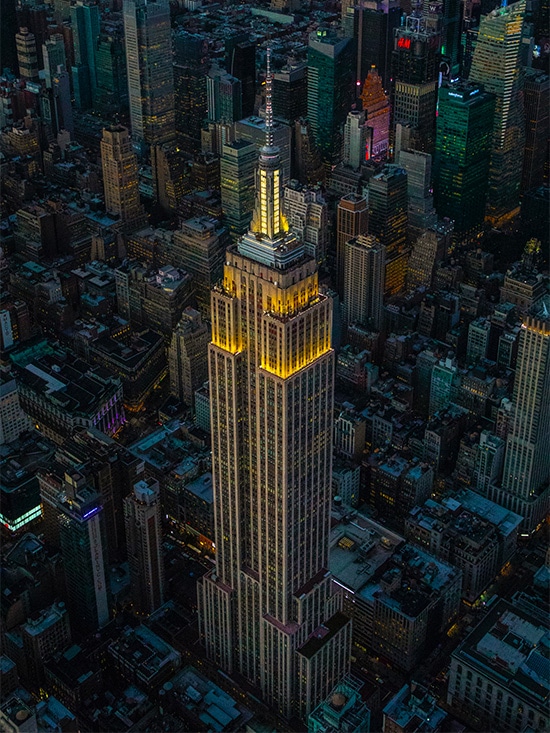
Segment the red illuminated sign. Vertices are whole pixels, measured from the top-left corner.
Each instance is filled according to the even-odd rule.
[[[410,38],[400,37],[397,42],[397,46],[400,48],[410,49],[411,44],[411,40]]]

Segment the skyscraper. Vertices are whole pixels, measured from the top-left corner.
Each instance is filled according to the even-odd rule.
[[[26,27],[22,27],[15,35],[18,62],[19,66],[19,73],[21,78],[31,80],[37,80],[39,74],[37,53],[36,40],[34,35]]]
[[[524,319],[521,331],[513,393],[513,411],[507,438],[502,484],[502,490],[497,490],[491,498],[525,517],[521,530],[529,532],[544,518],[548,503],[550,471],[550,455],[547,438],[550,433],[550,297],[546,295],[533,305],[529,313]]]
[[[230,39],[226,39],[225,44],[226,55],[225,62],[227,71],[241,82],[242,98],[242,115],[245,117],[252,115],[254,111],[256,88],[256,43],[245,35],[241,35]]]
[[[365,114],[361,111],[353,110],[348,113],[344,127],[343,163],[356,170],[368,159],[371,142],[372,131],[367,128],[365,121]]]
[[[159,483],[153,478],[139,480],[134,486],[133,492],[124,499],[124,511],[128,560],[130,571],[131,590],[134,608],[138,613],[149,614],[164,603],[164,569],[162,551],[161,511]]]
[[[307,114],[307,64],[299,63],[294,58],[288,58],[287,63],[280,71],[274,74],[273,87],[273,109],[274,117],[290,124]]]
[[[320,263],[326,260],[328,236],[328,206],[319,187],[308,187],[301,184],[297,180],[292,180],[284,187],[283,211],[288,221],[290,228],[304,245],[305,253]]]
[[[339,294],[343,297],[344,291],[345,246],[348,241],[360,235],[366,235],[368,231],[368,207],[366,198],[352,193],[342,197],[337,206],[336,239],[336,283]]]
[[[75,64],[72,69],[74,91],[76,106],[81,109],[87,109],[93,105],[97,83],[96,55],[98,38],[100,33],[100,17],[99,6],[87,0],[79,0],[70,8],[71,26],[73,31],[74,57]]]
[[[347,36],[355,38],[357,47],[356,81],[361,86],[373,64],[377,67],[382,78],[383,88],[389,91],[391,72],[391,56],[393,48],[394,31],[399,25],[402,12],[399,2],[395,0],[352,0],[346,9],[342,2],[343,26]]]
[[[96,61],[96,86],[94,100],[94,108],[101,110],[104,116],[128,107],[128,92],[127,71],[124,38],[124,29],[122,20],[115,21],[110,19],[102,24],[95,55]]]
[[[212,341],[209,352],[216,549],[216,569],[204,577],[199,586],[200,629],[210,658],[227,671],[237,670],[259,688],[265,701],[282,715],[305,718],[349,669],[350,622],[339,610],[340,598],[331,594],[328,561],[331,488],[332,428],[334,357],[330,342],[331,300],[319,293],[316,263],[304,255],[303,247],[289,231],[281,206],[282,193],[279,154],[272,137],[271,76],[268,53],[266,121],[266,143],[261,151],[256,181],[256,206],[250,231],[227,251],[223,286],[212,292]]]
[[[242,118],[242,85],[240,80],[215,66],[213,66],[206,78],[207,92],[207,98],[208,120],[213,122],[233,123]]]
[[[339,162],[342,141],[341,134],[341,126],[345,120],[351,104],[353,92],[352,64],[353,58],[353,44],[350,38],[340,37],[333,31],[320,29],[310,34],[308,50],[308,87],[307,100],[308,117],[317,145],[326,164],[333,164]]]
[[[183,311],[181,319],[173,334],[168,352],[170,387],[171,394],[188,405],[192,406],[194,393],[208,378],[207,350],[210,339],[208,326],[202,321],[200,313],[192,308],[188,307]]]
[[[386,294],[397,294],[404,286],[407,262],[407,174],[405,170],[395,165],[387,165],[369,179],[369,233],[374,235],[386,248],[386,277],[385,290]]]
[[[526,136],[522,180],[522,191],[526,192],[543,184],[545,168],[549,163],[548,137],[549,133],[550,99],[550,76],[540,70],[527,69],[524,84],[523,95],[525,112]]]
[[[133,150],[128,129],[120,125],[104,128],[101,144],[101,154],[106,211],[119,217],[127,225],[131,228],[136,228],[147,221],[146,216],[140,201],[138,181],[138,172],[137,157]]]
[[[52,34],[48,40],[42,46],[42,52],[44,67],[45,80],[47,88],[51,88],[53,75],[57,73],[58,66],[62,66],[66,71],[66,59],[64,39],[61,34]]]
[[[257,153],[255,143],[239,140],[223,146],[220,164],[221,186],[221,199],[225,222],[232,237],[236,238],[246,232],[250,222],[254,204],[254,175],[257,159]]]
[[[206,76],[209,70],[210,62],[208,48],[208,41],[203,35],[180,32],[175,38],[174,46],[175,52],[174,77],[176,114],[175,123],[179,141],[186,152],[193,154],[200,148],[202,126],[207,116],[207,99]]]
[[[390,107],[389,100],[384,90],[382,78],[374,65],[372,66],[365,79],[360,97],[365,115],[366,124],[372,131],[371,145],[368,154],[368,159],[383,159],[389,147]]]
[[[481,84],[485,90],[496,96],[496,107],[494,119],[494,134],[491,154],[487,214],[494,223],[518,210],[525,138],[524,119],[522,100],[523,72],[522,58],[524,31],[525,0],[521,0],[511,5],[499,7],[481,19],[476,47],[474,52],[469,80]]]
[[[493,134],[489,121],[494,117],[495,97],[485,91],[477,84],[466,82],[456,82],[440,87],[434,162],[434,181],[435,203],[439,216],[454,220],[457,239],[462,242],[471,241],[480,233],[484,219],[488,187],[489,165]]]
[[[385,247],[372,236],[362,235],[347,242],[345,246],[344,291],[344,307],[345,317],[348,324],[356,323],[377,330],[381,330],[383,318],[383,304],[385,277]]]
[[[175,115],[170,13],[168,0],[124,0],[123,7],[131,128],[133,140],[142,144],[159,144],[171,141],[175,133]]]

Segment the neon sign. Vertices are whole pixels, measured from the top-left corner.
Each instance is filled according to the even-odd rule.
[[[399,48],[410,49],[411,45],[411,40],[410,38],[400,37],[397,42],[397,45]]]

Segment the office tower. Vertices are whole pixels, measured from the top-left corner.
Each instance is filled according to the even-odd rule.
[[[124,499],[124,510],[127,550],[133,608],[137,613],[149,615],[164,603],[164,566],[162,552],[162,537],[160,492],[158,480],[150,478],[143,478],[134,485],[133,492]]]
[[[363,111],[353,110],[348,113],[344,127],[343,163],[348,166],[356,170],[369,158],[372,132],[365,124],[365,115]]]
[[[174,46],[174,60],[175,124],[178,140],[185,152],[192,154],[196,153],[200,148],[201,140],[201,131],[204,121],[207,117],[207,100],[206,77],[208,73],[210,64],[208,41],[203,35],[181,32],[175,37]]]
[[[256,89],[256,42],[249,39],[246,34],[225,39],[225,66],[229,74],[241,81],[242,99],[242,117],[251,116],[254,112]]]
[[[255,116],[243,119],[236,122],[234,128],[235,139],[254,143],[258,154],[264,145],[266,130],[266,122],[264,118]],[[285,185],[291,178],[291,161],[292,135],[290,127],[280,122],[273,122],[272,134],[276,145],[280,151],[282,175],[282,181]]]
[[[32,81],[38,79],[39,74],[37,53],[36,40],[34,35],[25,27],[21,27],[15,35],[20,78]]]
[[[120,218],[128,228],[136,229],[148,221],[140,201],[139,190],[137,157],[133,150],[128,129],[120,125],[104,128],[100,145],[105,199],[105,207],[107,212]]]
[[[301,118],[294,123],[294,136],[295,150],[293,176],[305,185],[316,185],[324,182],[325,178],[325,171],[320,152],[316,145],[310,123],[307,119]]]
[[[328,206],[319,187],[309,188],[292,179],[284,188],[283,213],[286,217],[290,228],[304,247],[305,253],[320,264],[326,260],[328,241]]]
[[[429,413],[431,417],[440,410],[444,410],[449,407],[451,400],[452,388],[457,376],[457,369],[456,362],[451,356],[434,364],[431,375],[430,390]]]
[[[206,77],[207,93],[207,100],[208,120],[212,122],[233,123],[242,118],[242,85],[240,80],[215,66],[210,71]]]
[[[225,222],[232,238],[236,238],[246,232],[251,220],[254,204],[254,177],[257,161],[257,151],[254,143],[241,140],[233,142],[223,145],[220,163],[221,189],[221,199]]]
[[[385,294],[397,294],[404,286],[407,262],[407,212],[408,208],[407,195],[407,174],[405,170],[395,165],[386,165],[380,172],[371,177],[368,184],[369,198],[369,233],[375,236],[386,248],[386,271]]]
[[[331,300],[319,293],[316,262],[304,257],[303,247],[289,230],[281,209],[282,190],[280,160],[272,136],[271,81],[268,52],[266,119],[266,144],[261,150],[256,185],[256,207],[250,231],[228,250],[222,289],[212,291],[212,342],[209,350],[216,550],[216,569],[199,580],[199,625],[209,658],[229,672],[236,670],[259,688],[266,703],[286,718],[296,715],[303,720],[349,670],[350,623],[339,610],[340,596],[331,596],[328,555],[331,490],[333,382],[334,357],[330,342]]]
[[[65,493],[60,495],[57,500],[57,508],[59,519],[59,535],[65,573],[68,610],[74,633],[83,635],[97,631],[108,623],[111,617],[107,543],[104,515],[100,497],[77,470],[65,473],[64,482]]]
[[[474,472],[474,481],[473,485],[476,491],[482,494],[487,494],[490,485],[499,483],[501,479],[505,452],[505,441],[501,438],[487,430],[483,430],[480,435],[480,439],[475,461]]]
[[[516,211],[519,204],[520,188],[525,140],[525,127],[522,103],[523,70],[522,57],[523,52],[525,0],[521,0],[511,5],[500,7],[481,19],[476,47],[474,52],[469,80],[482,85],[486,91],[496,95],[496,106],[494,120],[494,132],[490,163],[487,215],[494,224]]]
[[[209,318],[210,310],[210,290],[223,275],[223,266],[225,259],[225,250],[228,243],[228,231],[214,219],[207,217],[197,217],[182,222],[179,230],[175,231],[173,235],[172,262],[187,272],[193,277],[195,299],[201,313],[204,317]]]
[[[523,91],[523,98],[525,113],[526,134],[523,167],[521,189],[526,192],[543,184],[549,154],[548,147],[550,96],[550,76],[542,71],[533,69],[526,69]]]
[[[361,235],[366,235],[369,230],[369,218],[367,201],[365,197],[352,193],[341,198],[337,206],[336,237],[336,286],[339,293],[343,298],[345,290],[344,276],[345,266],[345,246],[348,241]]]
[[[67,71],[67,65],[64,39],[61,34],[52,34],[48,40],[42,46],[42,54],[44,66],[44,75],[46,87],[51,88],[52,84],[52,78],[60,65]]]
[[[351,38],[339,37],[335,31],[321,29],[310,34],[309,38],[308,53],[307,112],[315,140],[325,164],[331,165],[339,162],[342,142],[341,135],[341,127],[351,106],[353,91],[353,81],[351,71],[353,59],[353,44]]]
[[[51,126],[56,133],[65,130],[71,133],[74,129],[74,120],[71,99],[70,80],[68,72],[59,67],[52,77],[52,82],[54,114],[55,123]]]
[[[132,140],[143,145],[160,144],[171,141],[175,133],[175,116],[170,13],[168,0],[123,0],[123,8],[128,86]]]
[[[208,377],[208,369],[207,352],[210,339],[210,330],[202,320],[200,313],[192,308],[188,307],[183,311],[181,319],[173,333],[168,353],[170,384],[170,393],[188,406],[193,406],[193,396],[195,391],[201,387]]]
[[[80,109],[88,109],[94,102],[97,83],[96,54],[98,40],[100,33],[100,12],[99,5],[93,4],[87,0],[78,0],[70,9],[74,51],[74,66],[72,67],[73,85],[76,106]]]
[[[112,114],[128,108],[128,85],[123,22],[110,19],[103,22],[98,40],[95,54],[96,62],[96,86],[94,100],[94,107],[98,109],[104,114]]]
[[[391,79],[391,57],[394,40],[394,31],[400,24],[402,12],[399,2],[391,0],[352,0],[346,9],[342,2],[343,25],[346,35],[355,38],[357,50],[357,59],[355,77],[356,86],[362,84],[373,65],[377,67],[381,76],[383,88],[389,91]]]
[[[413,244],[407,267],[406,282],[407,291],[412,291],[419,287],[430,288],[432,284],[434,272],[438,264],[444,261],[451,244],[451,236],[453,231],[452,222],[444,221],[435,224],[427,230],[421,233]]]
[[[550,468],[550,455],[547,438],[550,432],[550,298],[546,295],[533,305],[528,315],[524,318],[520,336],[513,395],[513,413],[507,436],[506,451],[501,491],[493,499],[525,517],[522,531],[531,532],[544,517],[547,509]]]
[[[370,69],[364,82],[360,98],[362,103],[366,124],[372,131],[371,145],[367,159],[383,160],[386,156],[389,146],[390,114],[390,106],[389,99],[384,90],[382,78],[374,65]]]
[[[441,39],[440,32],[426,24],[424,19],[415,14],[406,18],[406,24],[395,30],[395,43],[392,58],[392,76],[394,83],[392,99],[393,119],[393,132],[397,123],[408,124],[415,131],[416,141],[415,148],[428,152],[432,152],[434,141],[438,69],[437,62]]]
[[[434,158],[434,188],[436,209],[440,217],[453,219],[457,240],[465,243],[473,241],[481,231],[484,219],[488,188],[489,166],[492,143],[492,129],[488,122],[494,117],[495,97],[485,91],[477,84],[459,81],[451,84],[444,84],[439,91],[436,143]]]
[[[291,125],[298,119],[307,116],[307,63],[299,62],[289,56],[285,65],[279,71],[274,73],[273,86],[273,117]]]
[[[346,322],[351,325],[356,323],[377,331],[381,330],[383,323],[383,306],[385,275],[385,247],[371,235],[362,235],[345,243],[344,289],[344,310]]]
[[[434,208],[431,182],[432,176],[432,158],[430,154],[415,150],[401,150],[395,156],[396,163],[407,172],[408,218],[408,228],[409,240],[413,241],[421,235],[423,231],[437,224],[437,215]]]
[[[177,212],[184,196],[192,190],[191,175],[191,164],[188,156],[178,145],[168,143],[151,147],[151,164],[153,180],[153,193],[158,204],[166,214],[170,215]]]
[[[428,0],[424,0],[422,14],[427,22],[433,21],[434,27],[441,29],[441,45],[440,49],[442,59],[445,60],[449,67],[450,76],[454,77],[458,75],[460,57],[461,9],[462,4],[461,0],[448,0],[440,6],[431,2]]]

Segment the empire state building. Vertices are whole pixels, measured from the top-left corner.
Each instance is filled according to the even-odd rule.
[[[271,94],[272,77],[268,50],[265,146],[260,151],[256,182],[256,203],[250,231],[227,251],[223,282],[211,294],[212,340],[209,350],[216,556],[216,568],[202,579],[199,588],[199,620],[208,656],[228,672],[239,672],[258,688],[265,702],[283,716],[305,718],[350,669],[351,622],[340,612],[341,597],[332,593],[328,565],[331,489],[334,359],[331,343],[332,301],[319,292],[317,266],[291,232],[282,212],[280,152],[273,142]]]

